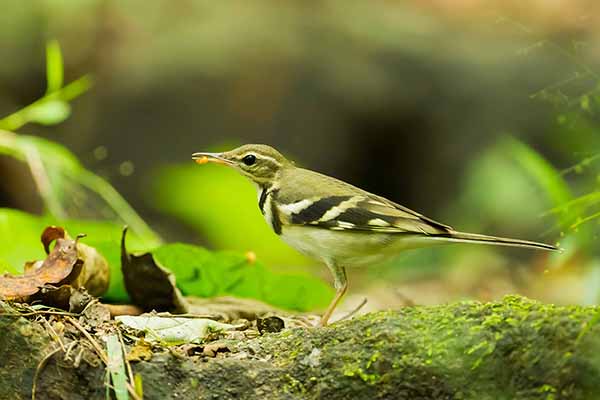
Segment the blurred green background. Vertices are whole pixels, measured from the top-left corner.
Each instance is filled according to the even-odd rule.
[[[557,243],[566,249],[562,254],[549,255],[527,250],[463,245],[412,251],[385,265],[350,272],[349,308],[366,295],[369,309],[442,302],[462,298],[490,299],[517,292],[545,301],[563,303],[597,303],[600,297],[600,264],[597,247],[600,170],[600,5],[596,2],[443,1],[361,2],[336,0],[319,2],[233,1],[28,1],[6,0],[0,14],[0,119],[49,94],[46,101],[15,118],[0,120],[0,128],[19,133],[0,137],[0,206],[56,220],[101,221],[111,224],[110,244],[116,245],[122,223],[128,223],[138,235],[137,249],[151,249],[165,242],[186,242],[220,251],[255,252],[265,269],[303,281],[312,276],[314,285],[325,300],[302,304],[274,303],[304,310],[326,304],[329,292],[318,283],[329,279],[326,269],[285,246],[261,219],[253,187],[233,171],[211,166],[201,168],[190,163],[191,152],[228,149],[243,143],[270,143],[301,165],[345,180],[463,230]],[[35,234],[23,238],[0,214],[6,244],[0,247],[0,264],[13,271],[28,257],[36,257]],[[45,196],[30,165],[38,151],[51,187]],[[113,288],[113,299],[122,300],[122,293]],[[84,76],[74,87],[61,87]],[[59,64],[49,62],[63,54]],[[110,261],[118,265],[118,252]]]

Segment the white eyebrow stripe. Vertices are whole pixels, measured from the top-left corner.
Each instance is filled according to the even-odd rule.
[[[365,199],[360,196],[355,196],[342,202],[336,206],[328,210],[318,221],[320,222],[324,222],[332,220],[336,218],[341,214],[350,208],[354,207],[361,201]]]
[[[279,205],[279,209],[285,214],[289,216],[293,214],[297,214],[308,207],[314,203],[314,201],[309,199],[304,199],[302,200],[294,203]]]

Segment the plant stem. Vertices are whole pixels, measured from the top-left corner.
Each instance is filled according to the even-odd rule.
[[[15,131],[30,122],[28,116],[31,110],[45,102],[55,100],[68,101],[73,99],[90,89],[93,84],[93,78],[89,75],[85,75],[58,90],[47,94],[25,107],[11,114],[0,120],[0,129],[4,129],[10,131]]]

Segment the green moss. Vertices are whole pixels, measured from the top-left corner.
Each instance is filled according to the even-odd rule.
[[[284,379],[286,382],[282,388],[283,393],[290,394],[305,394],[307,390],[303,383],[295,378],[288,374],[285,374]]]
[[[184,358],[176,358],[167,351],[149,361],[133,364],[134,372],[143,375],[145,399],[178,398],[302,399],[325,398],[329,400],[342,399],[509,399],[528,400],[591,399],[600,398],[600,339],[599,308],[575,306],[563,307],[543,304],[516,296],[508,296],[501,301],[489,303],[467,302],[427,307],[407,307],[400,310],[373,313],[324,328],[286,330],[278,334],[265,335],[249,341],[228,342],[231,353],[196,363]],[[27,360],[28,369],[0,372],[0,395],[3,383],[22,394],[16,398],[26,398],[35,366],[53,344],[48,337],[38,340],[40,324],[23,321],[18,323],[12,320],[0,325],[1,360],[13,360],[12,366]],[[52,381],[52,365],[48,364],[40,380],[40,388],[73,387],[73,382],[90,385],[86,399],[103,399],[102,370],[92,379],[93,369],[62,368]],[[14,355],[10,346],[25,354]]]
[[[518,296],[507,296],[500,302],[489,303],[465,302],[442,306],[405,308],[399,311],[374,313],[321,329],[288,331],[278,337],[274,335],[261,343],[265,355],[277,348],[276,364],[291,367],[290,376],[302,382],[308,381],[308,372],[318,380],[314,386],[336,398],[343,398],[342,393],[351,394],[358,386],[366,399],[375,394],[381,397],[395,393],[394,387],[407,398],[418,393],[430,393],[432,398],[444,398],[449,395],[465,398],[487,398],[481,393],[487,393],[489,397],[525,399],[576,398],[584,393],[597,393],[593,378],[599,372],[600,356],[596,351],[589,352],[589,348],[600,349],[599,329],[592,321],[599,311],[596,307],[561,307],[547,305]],[[316,373],[300,361],[314,348],[322,349],[321,365],[327,368]],[[293,344],[291,350],[282,341]],[[588,329],[588,333],[582,336],[582,329]]]

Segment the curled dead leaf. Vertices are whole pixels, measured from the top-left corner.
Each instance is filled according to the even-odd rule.
[[[110,269],[106,260],[96,249],[81,242],[78,240],[86,236],[79,234],[76,239],[77,257],[82,264],[82,268],[79,274],[69,276],[69,284],[74,288],[78,288],[85,287],[89,294],[98,297],[105,293],[108,288],[109,282],[109,273]],[[71,239],[66,231],[61,227],[51,226],[46,228],[42,234],[41,239],[42,243],[47,254],[49,254],[49,249],[50,245],[54,240],[61,239]]]
[[[41,241],[44,247],[46,254],[50,254],[50,246],[52,242],[58,239],[62,239],[69,238],[64,229],[65,228],[54,226],[48,226],[43,232],[41,236]]]
[[[75,289],[85,287],[93,296],[99,296],[105,292],[108,287],[109,271],[108,263],[96,250],[79,242],[82,236],[78,236],[75,240],[71,239],[63,228],[52,226],[46,228],[42,234],[41,241],[48,256],[44,261],[33,261],[25,264],[23,276],[15,276],[7,274],[0,277],[0,300],[6,300],[29,301],[33,295],[46,304],[46,300],[50,303],[60,305],[68,304],[68,295]],[[52,242],[56,243],[52,250],[50,250]]]
[[[77,250],[77,244],[74,240],[57,237],[55,237],[56,245],[45,260],[41,265],[33,263],[27,269],[27,274],[20,276],[14,276],[6,274],[0,278],[0,299],[7,300],[24,300],[36,293],[45,285],[50,284],[62,284],[65,279],[71,274],[78,259]],[[77,269],[74,273],[78,275],[81,270]]]
[[[189,308],[188,304],[177,287],[174,274],[167,269],[159,265],[155,260],[152,253],[144,253],[139,255],[135,255],[128,252],[126,248],[126,240],[127,226],[123,231],[121,243],[121,257],[122,269],[125,286],[133,304],[141,307],[145,310],[168,311],[175,313],[187,313]]]
[[[108,289],[110,278],[110,269],[107,261],[96,249],[83,243],[77,242],[78,258],[82,263],[83,267],[81,273],[70,283],[74,288],[85,287],[92,296],[99,297],[105,293]]]

